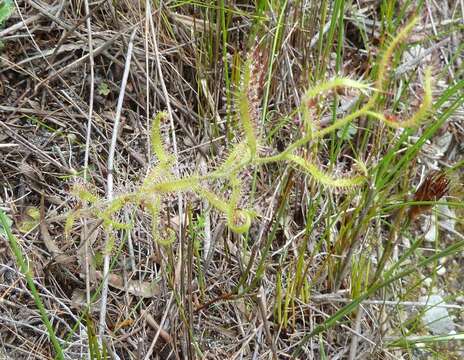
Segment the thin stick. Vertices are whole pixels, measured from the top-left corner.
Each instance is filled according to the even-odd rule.
[[[88,37],[90,72],[90,89],[89,106],[85,148],[84,163],[84,171],[83,173],[84,181],[87,181],[87,176],[89,157],[90,142],[92,129],[92,120],[94,100],[94,63],[93,48],[92,31],[90,9],[88,0],[84,0],[86,16],[87,16],[86,22],[88,35]],[[90,306],[91,299],[90,292],[90,283],[89,254],[89,249],[88,242],[85,240],[85,272],[86,294],[87,305]],[[87,230],[87,224],[84,218],[84,229]]]
[[[129,74],[133,46],[133,42],[136,32],[135,28],[132,33],[129,41],[125,65],[117,106],[111,142],[109,150],[107,184],[107,198],[110,202],[113,198],[113,176],[115,151],[118,135],[119,126],[122,109],[127,82]],[[109,244],[109,233],[107,236],[105,243],[105,249],[102,292],[99,327],[99,335],[100,341],[103,341],[103,336],[106,324],[106,310],[108,291],[108,279],[110,260],[110,252],[108,248]]]
[[[142,316],[146,318],[145,319],[148,325],[158,332],[159,330],[159,335],[166,343],[171,344],[173,343],[173,340],[169,333],[165,330],[157,323],[153,317],[148,311],[144,310],[143,312],[142,310]]]
[[[364,313],[364,309],[361,305],[358,309],[358,312],[355,321],[355,326],[354,330],[355,332],[351,340],[349,356],[348,360],[355,360],[356,358],[359,341],[360,337],[357,335],[361,333],[361,324],[363,317]]]
[[[88,0],[84,0],[87,18],[86,23],[87,27],[88,37],[89,55],[90,71],[90,90],[88,120],[87,126],[86,139],[85,151],[84,162],[84,178],[86,181],[87,176],[89,156],[90,140],[91,134],[92,120],[94,100],[94,63],[93,46],[92,33],[91,20],[91,16],[88,16],[90,13],[89,3]]]
[[[171,308],[171,305],[174,298],[174,292],[172,292],[169,300],[166,306],[166,309],[164,313],[161,321],[158,327],[158,329],[154,337],[145,357],[144,356],[144,360],[148,360],[150,359],[155,346],[158,339],[160,335],[163,330],[164,324]]]
[[[162,71],[158,43],[153,20],[152,16],[149,17],[150,27],[154,48],[155,53],[156,63],[158,73],[161,86],[165,100],[166,105],[172,134],[172,142],[173,150],[175,157],[175,164],[174,173],[179,179],[178,153],[177,144],[173,114],[169,97],[169,94],[167,90]],[[183,206],[183,198],[180,192],[178,196],[179,226],[179,239],[183,238],[182,237],[182,224],[183,216],[182,212]],[[151,7],[150,2],[146,2],[147,10],[147,14],[151,14]]]
[[[206,261],[209,255],[211,247],[211,222],[210,205],[207,199],[202,200],[202,206],[205,218],[204,229],[204,242],[203,242],[204,260]],[[214,115],[218,124],[221,122],[221,119],[214,103],[213,97],[210,92],[207,85],[206,79],[201,79],[201,85],[211,111]],[[201,175],[207,175],[207,164],[206,159],[204,156],[200,161],[200,171]],[[205,117],[205,130],[208,125]]]
[[[149,25],[149,19],[151,16],[149,6],[145,6],[145,26],[144,33],[145,37],[144,41],[145,51],[145,64],[146,70],[145,68],[146,82],[146,123],[148,134],[150,134],[150,120],[151,116],[150,111],[150,82],[151,78],[150,78],[149,55],[149,47],[148,40],[150,23]],[[149,164],[151,161],[151,140],[150,136],[147,136],[147,150]]]
[[[266,306],[265,295],[264,290],[261,286],[258,296],[257,294],[257,300],[259,308],[259,309],[262,319],[266,337],[270,346],[273,357],[274,360],[278,360],[277,352],[275,346],[269,327],[267,319]]]
[[[1,31],[0,32],[0,38],[3,38],[10,33],[13,33],[34,22],[41,18],[43,15],[39,13],[33,16],[29,17],[23,21],[19,21],[19,22]],[[56,6],[51,9],[53,10],[57,9],[57,7]]]

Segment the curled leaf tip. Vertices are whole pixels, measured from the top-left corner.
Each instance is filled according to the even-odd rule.
[[[252,217],[250,212],[246,210],[234,209],[228,213],[228,217],[227,219],[229,228],[234,232],[238,234],[242,234],[248,231],[251,225]]]
[[[158,235],[155,239],[161,246],[167,247],[171,245],[175,242],[176,238],[176,234],[175,230],[169,227],[166,227],[162,233]]]

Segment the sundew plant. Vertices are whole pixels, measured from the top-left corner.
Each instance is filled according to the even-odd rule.
[[[93,192],[81,184],[74,186],[74,194],[90,206],[75,211],[69,216],[65,227],[66,231],[70,230],[75,219],[90,213],[101,220],[106,231],[128,228],[129,224],[118,222],[117,217],[118,211],[128,204],[144,208],[151,216],[153,239],[162,244],[169,244],[176,238],[173,229],[160,229],[160,212],[163,198],[172,193],[188,191],[207,201],[227,218],[228,228],[238,234],[246,233],[257,214],[250,208],[240,208],[239,204],[243,195],[249,192],[240,176],[241,172],[270,163],[285,162],[294,166],[299,171],[312,177],[316,181],[330,188],[343,188],[363,186],[368,176],[368,168],[360,161],[356,161],[358,170],[356,175],[342,178],[331,175],[320,168],[317,163],[301,155],[300,149],[309,144],[317,143],[325,136],[336,131],[361,117],[381,122],[392,128],[409,128],[416,127],[426,119],[432,103],[431,69],[426,69],[423,90],[423,99],[416,111],[409,118],[400,120],[389,117],[381,106],[388,82],[388,72],[395,48],[405,39],[418,20],[414,19],[407,24],[390,43],[381,56],[375,82],[371,84],[345,77],[338,77],[319,83],[306,90],[297,111],[301,114],[306,132],[282,151],[271,155],[262,155],[260,150],[263,145],[263,133],[259,110],[258,87],[262,85],[263,76],[257,63],[263,57],[256,47],[245,63],[242,78],[242,84],[236,98],[237,119],[241,125],[243,135],[242,140],[235,143],[224,161],[216,168],[203,175],[195,173],[182,177],[176,177],[174,169],[176,161],[163,142],[160,127],[167,114],[163,112],[158,113],[153,120],[151,132],[152,151],[156,155],[157,163],[149,172],[142,184],[133,192],[120,194],[110,201],[101,199]],[[317,128],[317,122],[312,117],[310,107],[322,97],[343,88],[354,89],[360,92],[365,103],[357,110],[337,120],[325,128]],[[220,181],[226,184],[230,191],[228,196],[214,192],[210,184],[216,181]]]

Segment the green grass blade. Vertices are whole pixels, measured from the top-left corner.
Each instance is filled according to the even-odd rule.
[[[342,319],[344,317],[354,311],[359,306],[361,302],[369,298],[372,294],[396,281],[416,272],[418,268],[424,267],[442,258],[458,252],[464,248],[464,239],[435,254],[421,261],[417,265],[412,266],[385,280],[383,282],[374,284],[363,294],[349,303],[338,311],[332,316],[316,327],[312,332],[305,336],[304,336],[299,345],[292,355],[292,359],[299,356],[305,343],[311,338],[331,328],[339,323]]]
[[[44,306],[40,298],[40,296],[33,280],[33,276],[27,260],[23,254],[19,244],[16,238],[12,233],[11,228],[11,224],[3,210],[0,210],[0,223],[2,226],[8,240],[21,272],[22,272],[26,279],[27,284],[30,290],[35,303],[40,313],[41,319],[46,327],[51,341],[56,352],[56,359],[64,359],[63,351],[54,331],[53,327],[47,315],[47,311]]]

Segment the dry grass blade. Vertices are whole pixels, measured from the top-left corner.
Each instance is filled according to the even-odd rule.
[[[115,121],[113,129],[109,152],[108,165],[107,188],[107,198],[111,201],[113,198],[113,173],[115,170],[114,161],[118,134],[120,130],[119,126],[128,77],[130,69],[133,46],[133,42],[136,34],[137,29],[134,29],[131,35],[128,46],[126,62],[117,105]],[[110,246],[110,241],[111,234],[106,234],[107,236],[105,247],[104,264],[102,280],[103,280],[101,302],[99,329],[99,338],[102,343],[106,327],[106,310],[108,291],[110,259],[112,250],[112,246]]]

